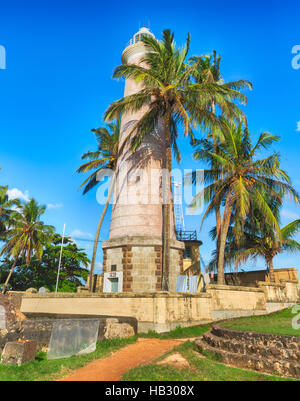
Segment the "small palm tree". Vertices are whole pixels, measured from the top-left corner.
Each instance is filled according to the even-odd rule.
[[[236,269],[241,262],[246,262],[250,257],[255,258],[260,256],[265,259],[271,282],[275,282],[273,258],[284,251],[291,252],[300,251],[300,244],[293,238],[300,230],[300,218],[294,221],[281,228],[279,233],[272,230],[264,224],[260,233],[255,234],[251,233],[246,236],[241,248],[236,254]]]
[[[244,129],[241,122],[237,127],[234,123],[226,122],[227,129],[223,131],[224,141],[219,144],[218,152],[214,154],[214,144],[208,141],[206,148],[197,150],[197,157],[201,160],[213,160],[219,165],[219,179],[215,181],[210,171],[206,174],[208,182],[204,190],[204,200],[208,205],[202,221],[218,206],[223,207],[223,213],[221,221],[219,248],[217,252],[218,258],[217,266],[218,270],[218,284],[224,284],[224,260],[228,231],[234,213],[235,230],[236,236],[243,232],[243,227],[247,218],[252,210],[258,210],[268,224],[281,236],[277,219],[268,203],[267,195],[282,199],[286,194],[290,194],[296,202],[300,202],[296,191],[291,187],[289,177],[280,167],[280,158],[278,154],[274,154],[264,159],[256,160],[256,154],[260,149],[269,147],[274,141],[278,141],[280,137],[265,133],[261,134],[257,143],[252,146],[248,129]],[[202,201],[202,193],[198,193],[194,198],[191,207],[199,206]]]
[[[49,225],[45,225],[41,220],[41,216],[45,213],[46,207],[38,204],[33,198],[28,203],[22,204],[18,207],[18,211],[14,212],[12,223],[12,226],[7,231],[7,241],[3,247],[0,255],[5,255],[13,259],[13,264],[5,283],[2,289],[2,293],[5,293],[6,288],[19,258],[24,258],[26,263],[29,264],[33,255],[35,255],[40,261],[43,254],[43,247],[50,242],[54,233],[54,228]]]
[[[212,101],[223,110],[228,117],[240,112],[232,100],[244,100],[243,95],[236,91],[211,82],[204,82],[198,83],[193,80],[193,72],[197,69],[199,61],[190,67],[186,61],[190,44],[190,38],[189,34],[184,49],[178,49],[175,44],[174,35],[168,30],[164,30],[162,42],[149,36],[142,38],[147,50],[139,65],[129,64],[119,66],[115,69],[114,78],[132,79],[142,84],[142,89],[138,92],[116,101],[109,106],[105,114],[105,120],[111,120],[117,118],[123,113],[128,113],[147,110],[143,115],[132,127],[127,137],[132,139],[132,149],[134,150],[138,147],[149,132],[153,132],[160,122],[164,123],[164,141],[166,148],[166,156],[163,162],[163,168],[168,171],[171,180],[172,159],[171,154],[173,149],[178,156],[178,149],[176,141],[178,127],[182,125],[185,136],[190,136],[193,141],[192,125],[198,125],[205,129],[220,125],[220,119],[208,108]],[[170,230],[171,208],[170,202],[172,202],[171,183],[163,186],[163,199],[168,201],[163,204],[163,239],[162,290],[168,290],[168,275],[170,256]]]
[[[14,208],[15,208],[20,204],[18,200],[17,199],[9,200],[8,191],[8,186],[0,186],[0,239],[4,239],[5,238],[6,230]]]
[[[119,148],[120,128],[120,119],[117,119],[116,121],[106,125],[108,126],[91,130],[95,134],[98,146],[97,150],[93,152],[87,152],[81,158],[88,161],[79,167],[77,171],[79,173],[84,173],[93,171],[91,175],[84,181],[80,188],[84,187],[83,195],[99,184],[101,173],[108,169],[115,172],[119,153],[118,148]],[[115,181],[115,174],[114,174],[111,181],[106,202],[99,221],[94,242],[93,253],[90,271],[90,276],[89,289],[92,293],[92,286],[97,250],[101,227],[112,195]]]

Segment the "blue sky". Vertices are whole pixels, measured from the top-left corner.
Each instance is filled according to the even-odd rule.
[[[255,138],[263,131],[269,131],[282,137],[282,141],[273,149],[281,152],[283,167],[288,170],[296,187],[300,191],[299,160],[300,132],[297,132],[297,124],[300,120],[299,102],[300,88],[300,70],[292,69],[292,47],[300,44],[298,19],[300,7],[295,1],[216,1],[212,3],[199,1],[186,1],[118,2],[82,1],[72,0],[12,1],[1,4],[0,25],[0,44],[6,48],[7,70],[0,70],[0,131],[1,135],[0,158],[0,184],[22,192],[25,198],[33,196],[41,203],[50,205],[45,216],[45,221],[61,232],[64,222],[67,227],[67,233],[89,240],[93,237],[102,208],[97,204],[95,190],[83,197],[78,190],[83,177],[76,174],[82,153],[95,148],[95,141],[90,129],[103,125],[103,112],[111,102],[122,96],[124,83],[112,81],[112,71],[120,62],[121,53],[134,33],[145,23],[159,39],[163,29],[169,28],[175,32],[177,44],[182,44],[190,31],[192,39],[190,55],[206,54],[215,49],[222,55],[222,70],[225,80],[247,79],[253,82],[254,90],[248,93],[248,104],[245,110],[248,117],[250,130]],[[206,234],[214,222],[209,219],[199,234],[204,243],[202,250],[203,257],[208,261],[213,245]],[[191,159],[191,149],[187,140],[183,139],[181,143],[183,156],[182,168],[200,167]],[[299,255],[283,255],[276,259],[275,267],[299,267]],[[283,210],[282,223],[286,223],[300,215],[298,208],[287,202]],[[199,230],[201,217],[186,217],[186,227]],[[109,232],[109,214],[105,220],[102,239],[107,239]],[[78,244],[85,247],[90,255],[92,242],[82,241]],[[264,267],[262,262],[258,261],[256,266]],[[101,252],[97,260],[101,262]]]

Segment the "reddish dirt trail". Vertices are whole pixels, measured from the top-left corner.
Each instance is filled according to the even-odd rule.
[[[183,342],[182,340],[139,339],[136,343],[127,346],[115,352],[107,357],[93,361],[84,367],[77,370],[72,374],[62,379],[62,381],[119,381],[125,372],[141,364],[147,364],[164,354]]]

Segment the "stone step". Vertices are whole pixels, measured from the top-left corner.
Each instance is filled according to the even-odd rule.
[[[247,369],[275,375],[281,375],[294,378],[300,378],[300,364],[293,362],[288,361],[276,360],[270,358],[260,357],[252,355],[243,354],[232,352],[214,347],[205,342],[203,336],[196,340],[196,344],[200,352],[205,351],[217,355],[221,362],[235,367]]]
[[[269,346],[265,346],[258,342],[257,344],[246,341],[248,340],[241,341],[234,338],[229,339],[229,338],[220,337],[215,335],[215,331],[214,331],[203,334],[203,339],[207,344],[214,348],[220,349],[235,353],[251,355],[256,357],[272,359],[274,362],[278,360],[290,362],[300,363],[300,352],[296,352],[290,349],[286,349],[282,347],[276,347],[273,343]]]
[[[288,350],[293,353],[300,355],[300,337],[286,335],[282,335],[263,333],[247,331],[242,331],[227,329],[219,325],[214,324],[211,331],[215,336],[231,340],[235,340],[256,346],[258,345],[266,347],[272,347],[279,348],[283,350]]]

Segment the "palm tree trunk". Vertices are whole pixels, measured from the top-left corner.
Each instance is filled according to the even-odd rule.
[[[162,291],[169,291],[169,274],[170,252],[170,227],[171,193],[171,171],[172,165],[171,154],[170,131],[170,117],[167,112],[164,123],[166,142],[166,150],[165,167],[164,165],[165,172],[169,172],[169,177],[167,177],[170,181],[170,183],[164,181],[163,196],[163,203],[162,207],[163,217],[163,241],[162,264]]]
[[[230,221],[231,215],[232,210],[233,206],[230,200],[230,195],[228,194],[226,199],[225,208],[221,225],[220,234],[220,245],[218,257],[218,284],[221,285],[225,285],[224,264],[225,253],[225,249],[227,238]]]
[[[93,293],[94,270],[96,258],[98,244],[100,232],[102,225],[111,197],[112,194],[115,181],[115,174],[114,174],[110,185],[107,198],[106,203],[102,212],[98,225],[94,242],[92,259],[90,272],[89,283],[89,291]]]
[[[220,248],[220,240],[221,220],[221,214],[220,205],[216,205],[215,209],[216,217],[216,248],[217,259],[218,261],[218,257]],[[217,146],[216,139],[212,134],[213,140],[213,145],[214,153],[217,153]],[[215,114],[215,104],[216,103],[212,102],[212,113]],[[218,180],[218,173],[214,174],[214,179],[217,180]]]
[[[273,258],[269,260],[268,265],[270,278],[270,282],[276,283],[275,282],[275,276],[273,262]]]
[[[18,256],[16,256],[16,258],[14,260],[13,266],[11,268],[7,278],[4,285],[2,289],[2,294],[5,294],[6,289],[10,279],[15,267],[17,262]]]
[[[218,257],[220,248],[220,241],[221,223],[221,213],[220,206],[216,206],[215,210],[216,216],[216,246],[217,259],[218,261]]]

